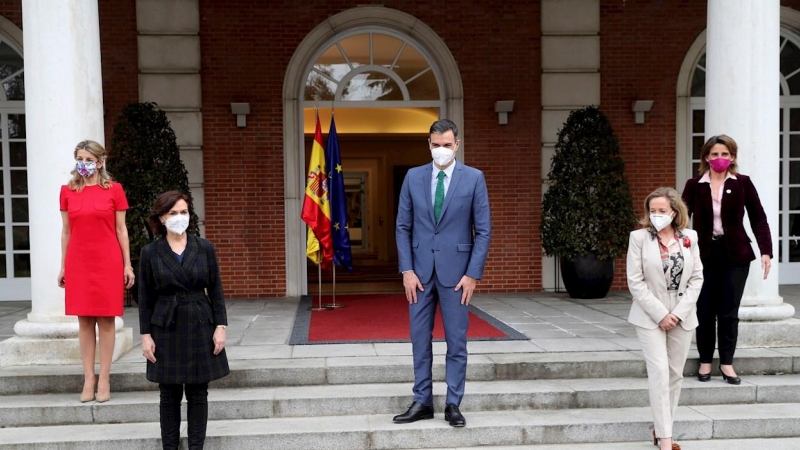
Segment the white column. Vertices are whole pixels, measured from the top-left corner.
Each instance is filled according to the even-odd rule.
[[[26,82],[26,119],[28,134],[27,144],[31,251],[31,282],[32,310],[28,317],[15,325],[16,336],[0,344],[0,365],[80,363],[77,340],[77,318],[65,316],[64,291],[57,286],[61,253],[61,217],[58,203],[59,187],[68,181],[74,164],[73,147],[82,140],[89,139],[104,143],[103,103],[98,7],[97,0],[23,0],[23,33]],[[117,350],[131,346],[130,330],[122,337],[122,320],[117,318]]]
[[[737,159],[740,172],[750,176],[755,185],[767,216],[772,235],[774,254],[773,265],[768,279],[764,281],[759,258],[752,263],[739,315],[742,320],[756,321],[788,319],[794,315],[794,307],[784,303],[778,292],[777,252],[779,197],[779,161],[777,157],[779,145],[779,58],[780,0],[708,0],[708,15],[706,70],[706,120],[705,126],[707,137],[724,133],[735,139],[739,146]],[[753,241],[756,255],[761,255],[747,222],[747,229]]]

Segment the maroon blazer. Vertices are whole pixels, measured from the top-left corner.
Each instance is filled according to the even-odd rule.
[[[773,257],[771,236],[766,216],[754,185],[748,176],[737,174],[735,179],[730,178],[725,181],[721,206],[721,217],[724,233],[725,246],[731,262],[737,264],[746,264],[756,258],[744,227],[744,213],[746,209],[761,254]],[[707,265],[710,259],[713,228],[713,210],[710,183],[699,183],[701,175],[687,180],[682,197],[688,208],[689,216],[693,218],[693,228],[697,231],[701,260]]]

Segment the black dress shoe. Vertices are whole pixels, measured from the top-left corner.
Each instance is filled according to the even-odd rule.
[[[734,385],[740,385],[741,383],[741,378],[737,376],[735,377],[727,376],[722,370],[720,366],[720,372],[724,381],[725,381],[729,384]]]
[[[417,402],[413,402],[412,404],[405,413],[398,415],[393,418],[393,423],[411,423],[420,420],[432,419],[434,415],[433,406],[427,406]]]
[[[711,380],[711,374],[710,372],[705,374],[699,373],[697,374],[698,381],[703,382],[707,382]]]
[[[448,421],[450,426],[457,427],[463,427],[466,425],[466,421],[464,417],[459,410],[459,407],[453,404],[447,404],[445,410],[445,420]]]

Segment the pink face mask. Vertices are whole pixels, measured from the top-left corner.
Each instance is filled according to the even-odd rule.
[[[731,159],[721,158],[718,158],[707,161],[712,169],[713,170],[718,173],[724,173],[729,167],[731,163]]]

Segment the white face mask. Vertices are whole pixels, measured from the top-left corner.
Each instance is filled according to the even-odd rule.
[[[650,214],[650,220],[656,230],[660,231],[670,224],[672,221],[672,214],[668,215],[656,214]]]
[[[165,223],[166,228],[170,231],[176,234],[183,234],[187,229],[189,225],[190,219],[188,215],[178,214],[179,215],[169,217]]]
[[[451,150],[444,147],[438,147],[431,149],[431,154],[434,161],[438,166],[442,167],[446,166],[454,159],[455,155],[455,150]]]

